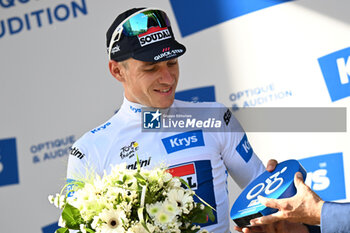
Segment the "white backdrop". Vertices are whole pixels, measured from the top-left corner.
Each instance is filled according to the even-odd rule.
[[[111,23],[120,12],[133,7],[152,6],[164,9],[168,14],[173,25],[173,30],[178,40],[185,44],[188,50],[180,60],[180,82],[177,90],[195,91],[198,87],[214,86],[216,100],[230,107],[348,107],[350,103],[350,59],[350,31],[349,0],[308,0],[292,1],[279,4],[216,23],[211,27],[205,26],[198,32],[185,34],[180,22],[183,13],[174,7],[174,1],[154,0],[146,1],[136,0],[130,1],[54,0],[50,1],[36,0],[0,0],[0,107],[0,220],[1,232],[13,233],[22,232],[51,232],[60,212],[48,203],[47,196],[58,191],[65,182],[66,168],[69,146],[85,132],[104,122],[118,109],[123,97],[122,87],[108,72],[105,40],[105,33]],[[349,200],[346,195],[350,190],[349,132],[307,133],[261,133],[247,132],[248,136],[255,151],[265,163],[272,157],[280,161],[292,158],[303,159],[306,167],[310,167],[308,184],[321,194],[325,199],[342,201]],[[230,181],[231,203],[241,190]],[[177,1],[178,7],[186,7],[186,1]],[[196,22],[189,21],[190,28]],[[226,13],[232,9],[221,9]]]

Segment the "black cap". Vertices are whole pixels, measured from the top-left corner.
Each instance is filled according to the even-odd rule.
[[[129,58],[133,58],[137,60],[149,62],[158,62],[167,60],[175,58],[180,56],[184,54],[186,50],[185,46],[181,44],[176,41],[174,35],[170,26],[159,31],[150,30],[140,35],[132,36],[127,36],[122,33],[119,41],[112,43],[111,48],[110,59],[117,61],[121,61],[125,60]],[[117,17],[109,28],[106,34],[107,42],[107,51],[109,55],[109,48],[111,39],[114,32],[117,27],[127,18],[131,15],[146,8],[134,8],[124,12]]]

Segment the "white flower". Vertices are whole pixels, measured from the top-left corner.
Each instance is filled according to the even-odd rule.
[[[96,227],[96,230],[99,230],[104,233],[114,233],[125,232],[123,225],[123,221],[125,224],[127,221],[125,213],[123,211],[119,210],[111,209],[113,210],[104,209],[99,215],[99,217],[102,222],[103,223],[99,226],[101,227]]]
[[[162,177],[163,182],[169,182],[173,177],[170,173],[166,172],[165,171]]]
[[[58,222],[58,226],[62,227],[66,227],[65,221],[63,219],[61,215]]]
[[[194,230],[199,228],[199,226],[195,225],[194,224],[191,228],[191,230]]]
[[[157,222],[162,225],[164,225],[168,223],[172,220],[171,216],[169,215],[170,214],[164,211],[159,211],[155,218],[156,222]]]
[[[148,213],[151,217],[155,217],[158,213],[161,210],[162,206],[160,202],[157,202],[153,204],[148,204],[146,205],[146,209]]]
[[[170,200],[166,200],[166,202],[165,200],[162,206],[165,211],[171,215],[175,216],[176,215],[180,213],[180,209],[178,208],[177,203],[169,201]]]
[[[54,203],[54,196],[53,195],[49,195],[48,198],[48,199],[51,205],[52,204]]]
[[[136,224],[130,227],[132,228],[128,229],[127,233],[148,233],[148,231],[139,223]],[[154,232],[153,229],[154,231],[154,227],[150,226],[147,226],[150,231],[150,232]]]
[[[98,225],[100,219],[99,216],[95,216],[94,215],[93,220],[91,224],[91,226],[94,230],[95,229],[99,226]]]
[[[86,228],[84,224],[80,224],[80,231],[83,233],[87,233]]]
[[[193,198],[190,192],[185,191],[187,190],[181,189],[173,189],[169,191],[168,196],[168,200],[171,202],[176,203],[178,207],[184,211],[184,213],[188,213],[191,208],[192,210],[193,206]]]
[[[163,232],[170,233],[181,233],[180,227],[185,225],[187,229],[201,229],[197,226],[193,226],[192,219],[180,217],[184,214],[190,213],[193,207],[197,205],[193,200],[194,192],[181,187],[181,183],[179,178],[173,176],[165,170],[167,168],[161,167],[150,170],[141,169],[140,171],[127,169],[125,164],[113,165],[109,174],[105,171],[102,178],[92,173],[87,179],[83,180],[84,184],[75,186],[73,197],[66,197],[59,194],[48,196],[49,202],[59,208],[63,208],[66,203],[68,203],[79,210],[82,221],[79,227],[80,233],[89,233],[89,227],[97,233],[158,233]],[[72,223],[70,222],[65,222],[61,216],[59,222],[61,228]],[[139,208],[143,206],[142,202],[143,196],[146,203],[145,208]],[[139,187],[148,187],[143,189]],[[205,206],[201,205],[201,209]],[[208,231],[202,231],[204,233]]]
[[[176,177],[175,177],[169,182],[168,186],[172,188],[179,188],[181,187],[181,183],[179,179]]]
[[[57,208],[61,209],[63,208],[65,204],[65,200],[66,200],[64,195],[56,194],[57,195],[53,198],[52,194],[51,196],[50,194],[49,199],[50,203],[52,200],[52,202]],[[50,199],[51,197],[51,201]]]

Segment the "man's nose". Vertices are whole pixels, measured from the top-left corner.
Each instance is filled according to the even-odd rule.
[[[174,83],[175,79],[171,73],[170,69],[167,67],[162,67],[160,75],[159,81],[161,84],[165,84],[172,85]]]

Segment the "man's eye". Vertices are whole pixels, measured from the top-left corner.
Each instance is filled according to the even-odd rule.
[[[172,66],[177,64],[177,61],[171,61],[173,62],[168,62],[168,66]]]
[[[149,68],[145,68],[144,71],[149,72],[155,71],[157,69],[154,67],[147,67]]]

